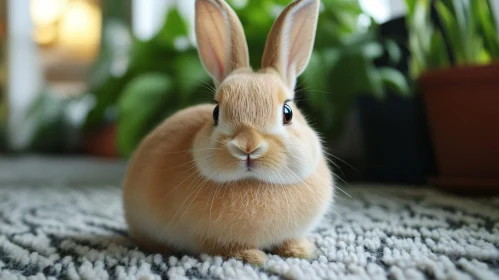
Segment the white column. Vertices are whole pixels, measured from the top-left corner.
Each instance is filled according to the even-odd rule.
[[[405,15],[407,11],[406,7],[405,0],[390,0],[390,18],[393,18],[391,19]]]
[[[491,1],[491,3],[493,7],[495,13],[495,17],[497,25],[498,27],[499,25],[499,1]],[[499,32],[499,27],[498,29],[498,34]]]
[[[29,139],[33,128],[32,124],[25,121],[25,115],[29,107],[39,92],[43,83],[40,62],[37,47],[32,39],[32,26],[29,6],[31,0],[8,0],[8,82],[9,118],[8,127],[9,143],[11,147],[16,150],[24,147]]]
[[[383,23],[389,20],[390,18],[390,6],[389,1],[391,0],[360,0],[360,4],[363,9],[366,13],[370,15],[379,23]]]
[[[170,5],[176,3],[182,15],[185,16],[190,26],[190,34],[189,39],[193,42],[195,41],[194,36],[194,0],[132,0],[133,16],[133,31],[136,36],[141,39],[150,39],[162,27],[164,23],[166,12]]]
[[[165,13],[168,6],[174,2],[174,0],[132,0],[132,15],[133,21],[132,25],[134,34],[139,38],[145,40],[149,39],[153,36],[159,31],[163,24],[165,19]]]

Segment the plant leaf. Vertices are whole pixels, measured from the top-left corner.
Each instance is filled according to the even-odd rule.
[[[493,59],[499,59],[499,31],[497,25],[496,19],[493,8],[491,2],[487,0],[481,1],[471,1],[471,6],[473,13],[474,18],[478,20],[477,27],[477,31],[483,35],[483,42],[486,52],[490,54],[488,61],[483,54],[484,52],[480,55],[480,60],[482,63],[486,63]]]
[[[428,57],[427,59],[429,63],[427,68],[432,69],[450,67],[451,63],[444,45],[444,40],[442,35],[439,31],[435,31],[432,35],[431,39],[430,48],[428,52]]]
[[[409,87],[407,80],[403,74],[396,70],[388,67],[384,67],[379,69],[380,76],[383,83],[387,88],[396,93],[404,96],[408,96],[410,92]]]
[[[148,73],[135,78],[127,84],[117,104],[119,113],[118,130],[118,146],[121,153],[126,156],[131,154],[141,139],[148,131],[150,125],[150,121],[156,116],[161,109],[163,102],[167,96],[168,92],[172,85],[171,80],[163,74],[159,73]]]
[[[367,58],[375,59],[378,58],[382,56],[384,51],[383,46],[378,42],[371,42],[369,43],[368,43],[363,46],[363,50]]]
[[[179,108],[195,104],[198,101],[210,101],[214,95],[215,88],[212,84],[212,80],[203,67],[194,51],[190,52],[186,52],[178,55],[172,62],[174,69],[175,69],[174,76],[177,83],[176,90],[178,93],[179,104],[176,104]]]
[[[171,50],[175,50],[175,41],[177,38],[186,37],[188,36],[188,25],[179,12],[178,8],[172,8],[167,13],[165,22],[162,28],[151,40],[151,41],[156,43],[160,46],[164,47]]]
[[[390,40],[386,40],[385,45],[386,50],[388,54],[390,61],[393,64],[395,64],[400,62],[402,56],[402,52],[399,46],[394,40],[388,39]]]

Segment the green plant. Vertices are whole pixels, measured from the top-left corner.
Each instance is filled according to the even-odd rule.
[[[87,117],[85,128],[91,130],[98,127],[106,119],[107,113],[111,108],[117,110],[118,143],[119,151],[125,156],[130,154],[143,136],[163,119],[180,108],[210,99],[208,94],[202,94],[209,80],[197,57],[197,52],[193,46],[188,45],[183,49],[178,48],[178,43],[187,40],[188,28],[186,21],[182,18],[177,9],[170,9],[167,14],[163,28],[152,38],[145,41],[130,36],[131,45],[124,50],[113,45],[117,41],[108,38],[116,34],[116,30],[122,30],[123,36],[128,36],[118,23],[109,23],[105,32],[104,42],[106,53],[98,63],[100,71],[96,70],[89,94],[95,97],[96,103]],[[117,56],[128,65],[120,75],[111,75],[110,66],[113,62],[111,58]],[[121,50],[120,54],[114,53]]]
[[[411,75],[415,78],[419,77],[426,70],[466,65],[486,64],[499,57],[499,40],[498,29],[491,2],[490,0],[475,1],[471,0],[443,0],[439,1],[423,0],[405,0],[408,9],[407,24],[410,35],[410,48],[412,56],[411,63]],[[433,9],[436,13],[436,18],[442,28],[437,28],[431,13]]]
[[[63,153],[75,150],[79,144],[78,141],[80,130],[83,120],[79,113],[80,109],[83,108],[83,115],[88,103],[88,96],[83,95],[66,97],[57,95],[50,91],[47,87],[43,87],[37,98],[33,101],[26,117],[27,121],[33,124],[34,130],[28,150],[40,152],[39,151],[50,153]]]
[[[319,49],[313,53],[308,69],[304,72],[302,84],[304,88],[305,104],[308,114],[316,120],[321,120],[315,124],[320,132],[330,140],[334,140],[342,131],[346,117],[354,105],[358,96],[363,93],[372,95],[381,101],[385,98],[388,90],[403,95],[409,95],[409,89],[405,76],[399,71],[392,67],[377,67],[374,62],[387,52],[393,64],[399,61],[401,55],[398,47],[395,42],[389,39],[379,38],[376,24],[370,29],[338,40],[334,47]]]
[[[254,0],[250,1],[232,0],[226,0],[234,9],[242,23],[248,43],[250,54],[251,66],[256,69],[260,67],[260,63],[269,30],[275,19],[282,9],[292,1],[290,0]],[[363,13],[357,0],[322,0],[323,5],[319,19],[318,27],[315,45],[316,50],[333,47],[342,39],[358,32],[358,22],[359,16]]]

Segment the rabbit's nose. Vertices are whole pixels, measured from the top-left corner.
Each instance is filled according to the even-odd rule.
[[[235,157],[242,160],[246,160],[247,158],[256,159],[261,156],[267,151],[268,145],[265,141],[261,141],[257,143],[249,143],[251,142],[244,143],[240,143],[235,140],[233,140],[228,143],[228,149],[231,154]]]
[[[230,153],[235,157],[242,160],[251,159],[255,159],[261,156],[266,152],[268,148],[268,144],[262,136],[262,135],[252,129],[247,127],[242,127],[238,132],[232,140],[228,142],[228,148]]]

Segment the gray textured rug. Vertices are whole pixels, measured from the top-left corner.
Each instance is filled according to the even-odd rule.
[[[320,257],[312,261],[285,259],[273,255],[263,267],[256,268],[235,260],[223,261],[220,257],[200,256],[173,256],[147,255],[135,249],[127,237],[122,212],[119,179],[123,171],[124,163],[69,159],[48,161],[36,159],[0,161],[0,279],[171,279],[470,279],[499,279],[499,198],[471,199],[456,197],[426,189],[374,186],[357,186],[345,187],[352,199],[339,193],[335,208],[311,236],[320,250]]]

